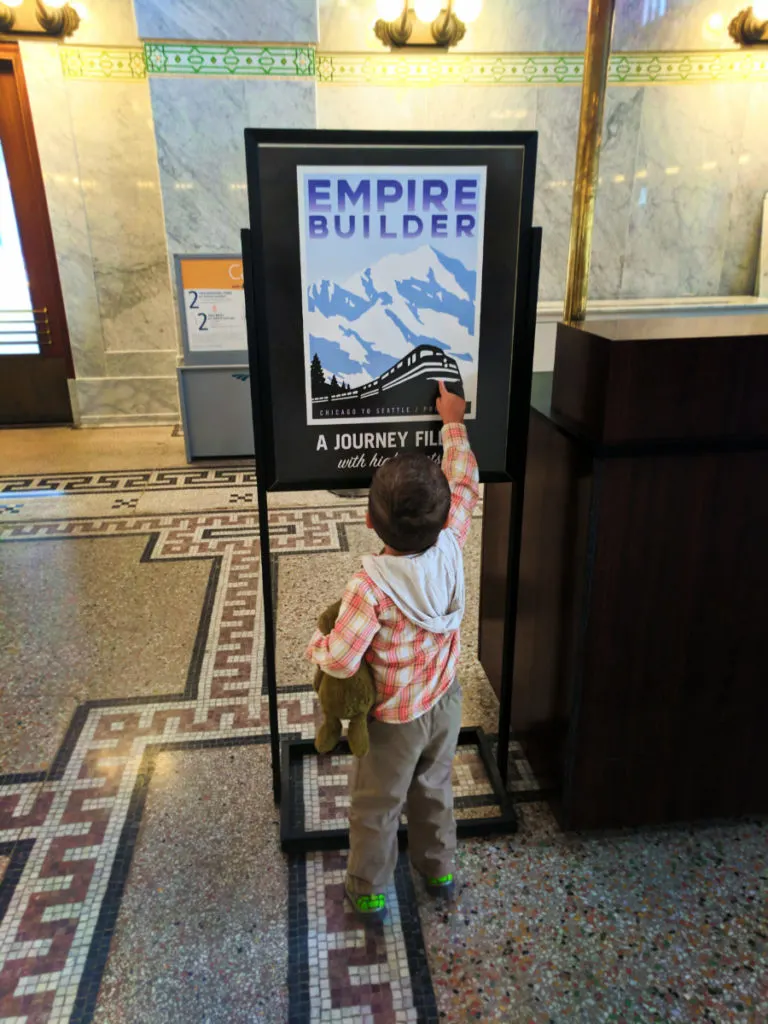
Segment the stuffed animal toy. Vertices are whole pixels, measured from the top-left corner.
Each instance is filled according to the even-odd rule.
[[[375,701],[375,688],[370,670],[364,659],[357,672],[351,677],[342,680],[324,673],[318,666],[313,684],[323,711],[324,719],[317,733],[315,747],[319,753],[328,753],[336,747],[342,735],[342,719],[349,719],[348,741],[351,752],[359,758],[364,757],[369,751],[369,741],[367,715]],[[322,613],[318,621],[318,627],[325,636],[331,632],[339,613],[341,602],[337,602]]]

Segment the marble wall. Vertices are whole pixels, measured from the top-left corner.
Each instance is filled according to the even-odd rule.
[[[768,140],[757,111],[768,109],[768,85],[702,84],[694,86],[618,86],[608,90],[601,158],[601,181],[597,196],[590,293],[592,299],[672,298],[753,293],[763,196],[768,187]],[[317,99],[319,128],[536,129],[539,134],[535,220],[544,230],[540,293],[542,300],[559,301],[564,293],[580,95],[578,86],[496,87],[430,87],[419,90],[371,86],[319,85]]]
[[[701,84],[694,86],[622,86],[608,90],[600,182],[597,204],[590,294],[595,299],[648,298],[748,294],[753,291],[762,196],[768,185],[768,140],[757,113],[768,97],[765,85]],[[541,289],[543,299],[560,300],[564,288],[580,90],[575,86],[504,87],[444,86],[415,89],[369,85],[346,86],[320,83],[317,88],[317,123],[319,127],[535,129],[540,133],[536,219],[545,228]],[[470,27],[457,52],[575,51],[584,47],[587,0],[487,0],[480,18]],[[615,50],[732,49],[726,26],[731,13],[717,0],[618,0],[614,37]],[[383,51],[371,28],[376,16],[376,0],[319,0],[319,46],[322,52]]]
[[[482,15],[468,27],[466,35],[456,48],[458,52],[511,52],[584,51],[588,0],[484,0]],[[727,32],[727,23],[739,7],[724,6],[722,0],[617,0],[613,48],[625,50],[729,49],[732,45]],[[370,29],[376,18],[376,0],[319,0],[320,47],[329,52],[358,51],[381,51],[381,45]]]
[[[239,252],[239,231],[248,221],[242,129],[260,127],[538,130],[539,142],[535,220],[545,228],[540,298],[559,302],[564,291],[580,94],[578,85],[400,87],[250,76],[154,75],[137,81],[65,79],[58,45],[30,40],[21,45],[45,179],[76,367],[75,397],[83,423],[175,421],[178,414],[175,374],[179,335],[170,269],[175,253]],[[611,86],[607,99],[590,286],[591,299],[677,298],[753,293],[763,196],[768,188],[768,137],[763,128],[768,84],[696,84]],[[143,40],[316,44],[320,53],[385,52],[372,32],[377,0],[282,0],[281,4],[241,0],[88,0],[88,18],[77,33],[77,46],[139,47]],[[456,51],[460,53],[582,50],[588,0],[485,0],[483,11]],[[732,49],[720,0],[617,0],[615,50]]]
[[[317,42],[317,0],[227,0],[217,3],[210,0],[134,0],[139,33],[142,38],[184,40],[282,42]]]
[[[20,45],[42,167],[66,311],[76,377],[71,389],[75,414],[83,425],[122,423],[173,423],[179,419],[175,377],[177,340],[148,83],[144,81],[80,80],[64,78],[59,46],[54,42],[31,40]],[[131,0],[91,0],[78,40],[84,44],[138,45]]]
[[[314,81],[205,78],[156,78],[150,83],[169,254],[231,253],[240,251],[240,230],[248,225],[246,181],[243,134],[246,127],[314,128],[316,123]]]
[[[621,86],[608,90],[590,285],[592,299],[646,298],[751,294],[754,288],[762,197],[768,187],[768,135],[761,128],[760,110],[767,109],[768,85],[698,84],[694,86]],[[540,294],[544,300],[561,300],[565,279],[580,92],[576,86],[426,88],[422,90],[364,86],[318,85],[318,126],[485,129],[535,128],[539,132],[536,220],[545,230]],[[585,43],[587,0],[486,0],[481,14],[455,52],[580,51]],[[733,50],[726,28],[733,11],[718,0],[617,0],[614,50]],[[376,0],[320,0],[320,49],[331,52],[382,50],[370,27],[376,16]]]

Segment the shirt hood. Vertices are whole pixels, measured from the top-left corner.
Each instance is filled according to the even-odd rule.
[[[465,611],[465,589],[462,551],[451,529],[443,529],[436,544],[421,554],[398,556],[387,555],[365,556],[362,561],[363,568],[375,585],[391,599],[406,618],[419,628],[438,634],[453,632],[459,628]]]

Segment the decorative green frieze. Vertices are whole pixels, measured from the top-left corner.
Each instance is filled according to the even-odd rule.
[[[149,75],[284,77],[316,78],[319,83],[408,86],[457,85],[580,85],[585,61],[581,53],[463,54],[459,53],[362,53],[318,54],[312,46],[201,44],[146,42],[143,49],[60,46],[65,77],[76,79],[142,80]],[[641,85],[768,81],[768,52],[735,50],[727,52],[667,52],[615,53],[610,58],[609,83]]]
[[[145,46],[146,65],[150,74],[225,76],[232,75],[258,77],[313,77],[315,73],[315,50],[307,46],[280,46],[162,43],[147,42]]]
[[[64,77],[76,79],[144,80],[148,76],[143,49],[137,48],[120,47],[105,49],[93,47],[60,46]]]
[[[613,84],[667,84],[768,81],[768,54],[735,50],[728,52],[703,52],[617,53],[611,56],[609,80]]]
[[[584,69],[584,56],[576,53],[484,54],[396,54],[317,54],[317,77],[320,82],[406,86],[431,85],[577,85],[581,83]],[[703,52],[615,53],[610,59],[609,80],[611,84],[679,84],[692,82],[745,81],[768,81],[768,54],[745,54],[742,50],[726,53]]]

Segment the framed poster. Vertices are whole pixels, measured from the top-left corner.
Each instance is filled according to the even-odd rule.
[[[433,168],[381,167],[298,167],[298,188],[307,425],[327,423],[330,419],[366,425],[434,420],[434,391],[437,378],[452,382],[467,398],[467,418],[476,416],[486,174],[483,166],[452,169],[438,176]]]
[[[247,349],[242,255],[176,255],[177,294],[180,307],[185,361],[192,363],[237,363],[242,361]]]
[[[246,130],[251,236],[253,301],[248,343],[266,477],[270,488],[365,487],[378,465],[410,448],[440,459],[439,418],[434,408],[440,379],[467,399],[467,425],[484,480],[509,480],[515,473],[512,414],[515,339],[533,344],[528,307],[536,133],[436,133]]]

